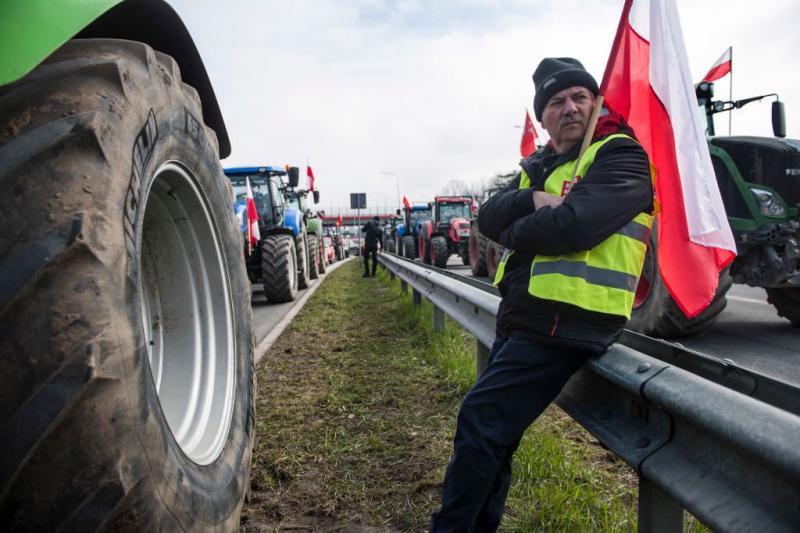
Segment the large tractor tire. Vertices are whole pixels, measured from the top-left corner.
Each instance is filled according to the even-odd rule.
[[[309,271],[309,279],[318,279],[321,267],[317,237],[314,235],[308,235],[308,247]]]
[[[320,274],[324,274],[327,269],[327,264],[328,260],[323,238],[319,237],[317,238],[319,259],[318,266],[318,270]]]
[[[499,244],[487,239],[486,250],[486,265],[487,275],[492,281],[494,278],[498,267],[503,255],[505,248]]]
[[[444,236],[434,236],[429,240],[430,249],[431,264],[439,268],[446,268],[449,257],[448,244]]]
[[[270,302],[277,303],[294,301],[297,295],[298,285],[297,252],[294,238],[285,234],[268,235],[262,242],[262,255],[261,259],[262,277],[265,295]]]
[[[0,307],[0,518],[4,530],[236,531],[248,482],[254,428],[254,375],[249,283],[244,266],[241,236],[232,209],[231,188],[220,167],[216,135],[204,125],[197,91],[183,83],[175,60],[140,43],[107,39],[69,41],[23,79],[0,88]]]
[[[304,232],[296,237],[296,252],[298,275],[298,289],[304,289],[308,288],[310,279],[310,264],[307,234]]]
[[[469,242],[469,263],[471,271],[474,276],[485,276],[488,274],[486,257],[487,239],[479,232],[477,223],[473,223],[470,229]]]
[[[424,264],[431,265],[431,256],[430,243],[429,239],[425,237],[421,232],[419,238],[419,248],[418,252],[419,256]]]
[[[800,288],[791,287],[785,288],[770,288],[766,289],[768,302],[776,308],[778,315],[788,319],[795,326],[800,327]]]
[[[395,240],[390,238],[391,239],[387,239],[386,244],[386,249],[385,251],[389,253],[394,253],[396,252],[395,247]]]
[[[727,303],[725,295],[732,285],[732,279],[727,268],[720,273],[718,287],[713,300],[705,310],[696,317],[688,318],[680,309],[669,294],[658,270],[657,228],[654,224],[643,268],[637,289],[631,318],[626,327],[630,329],[650,336],[668,338],[685,337],[699,333],[711,326],[718,319],[720,314],[725,308]]]
[[[411,235],[405,235],[402,237],[403,249],[403,256],[408,259],[415,259],[417,256],[416,245],[415,238]]]

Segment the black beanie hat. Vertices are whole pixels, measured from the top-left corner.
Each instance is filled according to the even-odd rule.
[[[560,58],[546,58],[541,61],[532,76],[535,88],[534,107],[536,119],[541,122],[543,110],[550,98],[556,93],[564,89],[574,86],[586,87],[596,96],[599,90],[596,80],[588,73],[580,62],[573,58],[564,57]]]

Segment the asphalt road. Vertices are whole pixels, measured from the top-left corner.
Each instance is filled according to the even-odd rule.
[[[800,386],[800,328],[793,327],[789,321],[777,315],[776,311],[767,301],[765,290],[742,285],[734,285],[727,295],[727,306],[713,326],[699,335],[677,340],[684,346],[716,357],[729,359],[744,367],[780,380]],[[453,255],[448,264],[448,269],[461,275],[472,276],[469,268],[462,265],[459,259]],[[489,282],[488,278],[479,278]]]

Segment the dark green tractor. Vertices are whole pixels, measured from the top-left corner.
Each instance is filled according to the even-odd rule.
[[[725,294],[734,282],[766,289],[768,300],[780,315],[800,327],[800,140],[785,139],[785,121],[782,101],[772,103],[773,137],[737,136],[715,136],[713,116],[774,95],[768,95],[727,102],[713,100],[713,84],[704,82],[697,86],[698,101],[707,115],[709,149],[721,195],[736,243],[738,256],[720,275],[719,287],[714,299],[707,309],[697,317],[690,319],[683,314],[669,295],[658,273],[656,231],[652,232],[651,241],[637,293],[630,328],[651,335],[667,337],[684,336],[700,332],[713,324],[726,305]]]

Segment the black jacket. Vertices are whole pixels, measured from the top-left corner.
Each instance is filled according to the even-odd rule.
[[[368,221],[362,228],[362,230],[365,234],[364,241],[365,239],[365,248],[376,249],[378,245],[381,241],[382,234],[380,228],[375,225],[372,221]]]
[[[602,353],[620,336],[626,322],[624,317],[590,311],[568,304],[532,297],[528,291],[531,263],[535,254],[557,255],[594,248],[642,212],[652,212],[653,197],[647,156],[639,144],[629,139],[612,139],[601,147],[587,174],[573,187],[560,206],[535,210],[531,189],[518,189],[520,175],[480,207],[478,221],[481,233],[515,252],[509,260],[499,289],[503,297],[498,311],[497,334],[504,336],[518,335],[541,340],[549,344],[567,346]],[[570,153],[559,155],[547,147],[519,163],[530,177],[533,190],[543,190],[545,180],[557,166],[578,156],[579,144]],[[596,137],[595,141],[615,131],[632,133],[618,123],[614,129]]]

